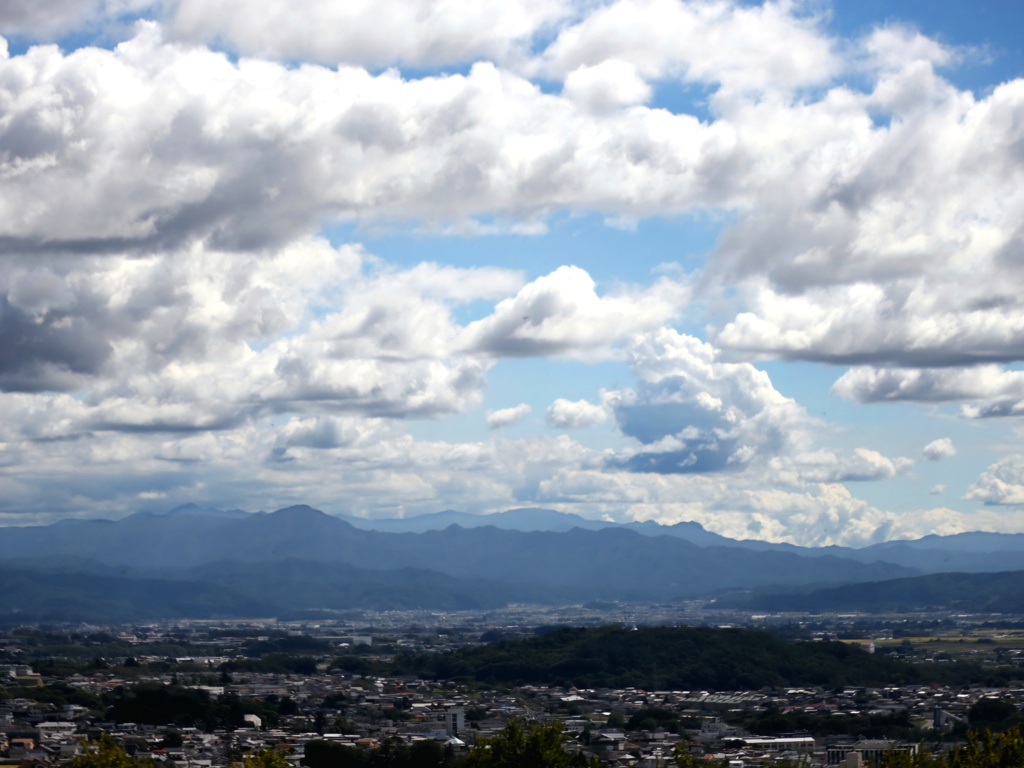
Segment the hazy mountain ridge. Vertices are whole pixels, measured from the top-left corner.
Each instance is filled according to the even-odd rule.
[[[282,616],[292,611],[365,609],[398,610],[425,608],[448,610],[477,610],[501,607],[511,602],[549,603],[566,602],[573,596],[550,589],[532,588],[481,580],[464,580],[414,568],[376,571],[343,565],[289,560],[257,563],[218,562],[190,569],[144,574],[127,570],[112,574],[100,564],[78,564],[78,569],[48,568],[43,563],[20,560],[0,565],[0,625],[45,622],[117,622],[171,618],[244,618]]]
[[[357,529],[349,523],[305,506],[294,506],[272,513],[260,513],[237,519],[177,516],[131,516],[115,523],[77,524],[73,536],[48,537],[48,528],[9,529],[5,532],[10,551],[41,557],[76,556],[110,565],[144,570],[188,568],[222,560],[264,562],[293,559],[346,564],[360,568],[383,570],[406,567],[430,570],[458,578],[495,580],[510,583],[603,589],[622,596],[679,597],[753,583],[786,585],[878,579],[914,574],[913,570],[885,563],[867,565],[838,558],[809,558],[782,552],[754,552],[725,547],[703,548],[675,536],[645,536],[622,526],[589,531],[575,527],[565,532],[503,530],[489,526],[469,529],[454,525],[443,530],[420,533],[388,533]]]
[[[238,616],[272,616],[279,609],[268,602],[228,586],[191,581],[172,581],[153,578],[129,578],[80,572],[63,573],[0,565],[0,624],[52,622],[114,622],[168,618],[208,618]]]
[[[715,546],[736,547],[758,551],[784,552],[805,557],[831,556],[865,563],[890,562],[929,573],[950,571],[989,572],[1016,569],[1024,555],[1024,534],[1005,534],[985,532],[967,532],[945,536],[929,535],[917,540],[895,540],[857,548],[833,545],[821,547],[810,547],[748,539],[737,540],[706,530],[700,523],[689,521],[666,525],[651,521],[622,523],[586,519],[574,514],[539,508],[525,508],[485,515],[474,515],[450,510],[408,518],[393,518],[373,520],[341,515],[342,519],[361,529],[395,532],[424,532],[444,529],[455,523],[465,528],[492,526],[502,529],[525,531],[566,531],[574,527],[595,530],[610,528],[629,529],[646,536],[673,536],[702,547]]]
[[[57,605],[73,606],[72,594],[84,605],[100,606],[104,595],[127,594],[123,600],[109,600],[107,613],[124,613],[149,590],[153,595],[142,616],[158,608],[188,611],[189,601],[176,598],[183,582],[193,583],[196,609],[220,615],[243,615],[257,607],[279,613],[291,608],[489,608],[513,602],[572,602],[592,599],[661,600],[699,597],[723,590],[775,588],[779,592],[910,577],[950,564],[971,560],[994,571],[1007,559],[1019,567],[1024,538],[974,533],[919,542],[892,542],[859,550],[836,547],[815,549],[732,540],[706,531],[696,522],[663,527],[651,522],[623,525],[593,521],[544,509],[523,509],[483,517],[450,511],[411,519],[423,531],[379,531],[301,504],[271,513],[217,512],[187,504],[163,515],[139,514],[116,521],[68,520],[49,526],[4,528],[1,560],[7,580],[0,583],[0,598],[23,588],[45,606],[49,589]],[[49,575],[27,591],[25,576],[43,572]],[[957,551],[957,547],[993,546],[990,552]],[[501,524],[462,526],[454,520]],[[121,579],[116,589],[99,580]],[[515,525],[543,530],[514,530]],[[87,577],[75,585],[75,573]]]
[[[866,582],[808,591],[728,597],[717,601],[720,606],[762,611],[804,612],[823,611],[903,611],[926,609],[961,611],[972,613],[1024,614],[1024,569],[1006,572],[986,573],[949,573],[933,574],[875,582]]]

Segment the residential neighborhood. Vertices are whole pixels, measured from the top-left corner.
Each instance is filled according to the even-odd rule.
[[[167,636],[156,631],[120,633],[115,639],[137,649],[137,656],[97,660],[94,669],[52,679],[24,664],[0,665],[0,684],[22,691],[22,696],[0,700],[0,764],[39,768],[58,767],[82,752],[84,740],[108,733],[129,753],[180,767],[215,768],[256,750],[275,750],[294,766],[302,765],[308,743],[325,740],[355,750],[376,750],[387,744],[433,740],[452,754],[465,754],[501,732],[511,720],[561,725],[565,750],[608,765],[644,768],[665,765],[683,751],[699,761],[736,768],[796,762],[808,766],[871,764],[888,751],[915,751],[921,739],[937,745],[963,731],[980,702],[988,700],[1024,707],[1024,686],[893,685],[882,687],[808,687],[729,691],[567,687],[529,685],[497,689],[405,676],[361,675],[321,660],[309,674],[227,671],[232,651],[244,638],[194,639],[193,646],[207,641],[212,655],[170,659],[145,652]],[[243,715],[234,727],[204,727],[204,723],[159,723],[114,719],[83,705],[32,698],[33,687],[41,694],[54,684],[97,700],[133,690],[186,690],[205,702],[230,702]],[[838,723],[872,720],[900,725],[890,733],[836,733],[826,735],[797,732],[765,734],[750,730],[737,723],[806,714]],[[372,654],[375,642],[394,645],[404,633],[383,630],[376,638],[371,634],[331,635],[342,647]],[[424,644],[404,638],[405,644],[424,651]],[[257,624],[249,632],[268,631]],[[920,739],[903,738],[913,731]],[[17,655],[9,644],[4,652]]]

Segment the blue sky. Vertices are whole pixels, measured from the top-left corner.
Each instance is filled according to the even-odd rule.
[[[1024,258],[1024,54],[1016,38],[1024,13],[1019,3],[661,0],[382,3],[371,9],[330,0],[295,5],[267,0],[256,17],[242,0],[16,0],[0,8],[8,52],[0,62],[0,238],[6,262],[0,292],[0,523],[32,525],[70,517],[113,517],[190,502],[258,510],[300,503],[366,517],[420,514],[450,508],[482,513],[533,505],[615,520],[695,521],[726,535],[810,544],[851,544],[969,530],[1023,531],[1024,306],[1016,291]]]

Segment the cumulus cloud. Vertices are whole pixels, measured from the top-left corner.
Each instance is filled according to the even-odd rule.
[[[794,462],[801,477],[807,481],[832,483],[878,481],[892,478],[906,471],[913,465],[913,461],[904,457],[892,459],[876,451],[865,448],[856,448],[849,456],[839,456],[827,450],[798,456]]]
[[[1021,298],[1006,288],[1017,281],[1024,197],[1020,192],[1024,166],[1014,149],[1024,135],[1016,116],[1024,103],[1024,81],[1007,82],[982,99],[956,89],[936,75],[929,61],[907,59],[900,67],[881,75],[872,94],[862,95],[834,90],[824,100],[792,110],[763,105],[743,107],[744,112],[759,112],[769,136],[801,112],[807,123],[803,139],[828,123],[832,134],[814,140],[814,158],[828,157],[828,170],[798,162],[773,201],[765,198],[722,239],[714,267],[719,276],[739,279],[743,308],[714,335],[717,343],[747,353],[839,363],[932,368],[1006,362],[1024,355]],[[884,131],[865,119],[869,109],[879,109],[891,119]]]
[[[767,374],[746,363],[722,362],[714,346],[666,328],[637,338],[631,346],[631,364],[640,386],[608,394],[608,402],[622,433],[638,441],[641,447],[614,461],[633,471],[666,473],[712,472],[743,467],[756,459],[764,459],[786,452],[807,439],[806,429],[810,422],[801,406],[776,391]]]
[[[908,26],[899,24],[888,24],[871,31],[863,42],[863,62],[866,66],[885,71],[898,72],[909,64],[924,63],[936,67],[946,66],[956,58],[956,52]]]
[[[85,320],[75,316],[66,309],[47,312],[38,318],[12,304],[9,298],[4,297],[0,299],[0,389],[8,391],[72,390],[83,378],[98,373],[112,354],[112,347],[105,339],[96,335]]]
[[[604,404],[593,404],[586,400],[572,401],[558,397],[546,411],[545,418],[550,426],[562,429],[568,429],[582,428],[602,423],[608,420],[609,416],[608,410]]]
[[[886,26],[857,41],[833,40],[804,4],[666,0],[344,3],[313,0],[302,14],[274,0],[254,15],[238,0],[58,0],[44,4],[12,0],[0,5],[0,32],[31,41],[71,35],[108,41],[133,14],[151,15],[113,48],[39,46],[13,56],[0,44],[0,389],[5,418],[0,426],[0,510],[123,513],[181,497],[237,506],[346,498],[365,515],[542,503],[595,516],[698,521],[721,533],[797,542],[862,544],[902,535],[1020,527],[1010,514],[932,509],[897,515],[855,498],[842,482],[891,479],[910,468],[909,459],[816,445],[816,423],[745,358],[764,357],[853,365],[832,391],[856,403],[887,401],[958,403],[970,417],[1024,414],[1024,373],[1003,367],[1024,357],[1024,304],[1018,290],[1024,243],[1024,81],[1012,80],[975,96],[938,74],[959,52],[904,27]],[[564,265],[530,281],[515,269],[391,265],[353,245],[334,246],[312,235],[330,221],[441,234],[538,233],[580,213],[616,224],[708,212],[723,228],[712,253],[693,275],[644,285],[599,284],[583,269]],[[626,441],[598,451],[562,435],[456,443],[414,439],[401,423],[476,410],[495,361],[504,356],[551,356],[571,361],[627,360],[637,382],[603,392],[600,403],[556,399],[544,414],[548,425],[565,430],[613,420]],[[967,500],[1014,507],[1022,496],[1018,456],[992,464],[967,493]],[[666,83],[707,95],[700,117],[649,106]],[[708,342],[665,327],[706,308],[713,323]],[[490,413],[489,423],[522,419],[526,404]]]
[[[968,513],[947,508],[916,509],[903,513],[882,510],[856,497],[842,484],[808,482],[791,473],[780,473],[775,467],[735,474],[665,474],[618,472],[589,468],[579,469],[561,466],[539,486],[541,504],[571,511],[584,511],[594,518],[606,513],[619,520],[654,520],[667,524],[691,520],[701,523],[707,529],[732,538],[790,542],[805,546],[825,546],[833,544],[858,547],[893,539],[916,539],[928,534],[946,535],[973,530],[1016,532],[1023,530],[1019,515],[985,511]]]
[[[750,354],[840,362],[932,367],[1016,359],[1023,355],[1020,298],[1000,286],[1015,285],[1024,201],[1020,158],[1022,81],[1006,82],[981,99],[957,89],[935,73],[953,54],[919,34],[889,27],[866,37],[856,55],[874,62],[867,93],[830,82],[846,65],[830,39],[794,6],[624,0],[593,8],[568,10],[546,4],[486,4],[452,22],[527,38],[557,19],[563,26],[535,65],[514,71],[480,61],[465,74],[404,79],[393,69],[374,76],[361,67],[292,67],[171,42],[176,39],[252,39],[243,49],[256,53],[294,26],[277,23],[277,5],[260,15],[232,13],[233,3],[179,3],[162,25],[148,22],[114,50],[40,48],[0,61],[0,88],[7,109],[0,131],[4,154],[0,199],[6,250],[148,251],[206,238],[218,249],[246,249],[280,244],[331,219],[419,219],[431,226],[468,226],[477,216],[534,228],[556,210],[599,211],[613,220],[719,208],[738,214],[717,248],[706,285],[739,276],[739,311],[716,330],[715,343]],[[711,121],[644,107],[613,108],[644,101],[648,80],[672,76],[720,86]],[[358,4],[324,4],[310,13],[341,14],[355,31],[370,11]],[[546,94],[526,75],[533,71],[565,81],[562,95]],[[393,7],[374,26],[405,25],[414,10]],[[417,23],[415,29],[456,41],[464,32]],[[412,41],[413,59],[431,50],[476,51]],[[821,90],[799,101],[785,94],[809,84]],[[438,19],[442,6],[424,2],[417,12]],[[514,16],[523,23],[494,24],[494,14]],[[384,46],[381,54],[402,62],[402,53]],[[295,33],[306,42],[330,37]]]
[[[401,64],[416,67],[444,66],[482,59],[500,60],[517,59],[527,55],[533,36],[548,30],[574,12],[573,3],[556,0],[512,0],[505,2],[474,0],[408,0],[388,2],[313,0],[302,5],[302,23],[296,23],[294,5],[278,0],[263,3],[255,15],[245,0],[177,0],[168,21],[175,37],[195,42],[221,41],[243,54],[335,64],[342,63],[373,67]]]
[[[870,366],[855,366],[839,377],[832,389],[834,393],[853,401],[863,403],[891,401],[943,402],[969,400],[987,401],[992,404],[1008,403],[1013,404],[1024,400],[1024,372],[1005,370],[1002,366],[990,364],[969,367],[925,368],[877,368]]]
[[[158,10],[161,0],[50,0],[44,4],[31,0],[5,0],[0,6],[0,34],[11,36],[22,36],[32,40],[41,40],[56,35],[117,24],[122,18],[128,18],[140,13]]]
[[[393,69],[374,76],[362,68],[291,67],[250,58],[234,62],[220,52],[166,42],[161,26],[142,22],[136,36],[113,49],[83,48],[66,54],[54,47],[37,47],[22,55],[0,59],[0,96],[7,107],[0,128],[0,206],[6,211],[0,229],[9,250],[114,251],[163,249],[201,238],[220,248],[239,250],[275,246],[333,219],[416,220],[449,225],[485,216],[529,223],[560,210],[598,210],[625,216],[687,210],[733,201],[746,182],[728,167],[735,132],[662,110],[599,114],[567,98],[546,94],[530,80],[481,61],[466,73],[405,80]],[[727,183],[709,186],[702,180],[709,174]]]
[[[922,451],[925,458],[930,461],[936,461],[955,456],[957,452],[955,447],[951,438],[946,437],[934,440],[925,445]]]
[[[871,366],[855,366],[842,375],[832,387],[832,392],[855,402],[864,403],[905,401],[930,403],[961,402],[960,415],[969,418],[987,418],[1017,416],[1024,414],[1024,372],[1005,369],[1000,365],[989,364],[966,367],[930,368],[878,368]]]
[[[431,416],[469,409],[479,402],[489,361],[457,352],[461,328],[452,318],[453,306],[507,294],[522,284],[518,273],[494,268],[455,268],[426,263],[403,270],[374,266],[357,245],[335,247],[313,237],[274,251],[243,256],[199,246],[162,258],[89,257],[54,261],[49,270],[40,268],[36,260],[12,260],[0,281],[1,336],[12,343],[0,346],[0,385],[7,391],[38,392],[79,390],[82,396],[65,424],[77,430],[185,431],[233,428],[242,420],[314,408],[392,417]]]
[[[311,417],[294,417],[278,431],[276,442],[275,457],[282,458],[289,449],[302,448],[325,450],[366,445],[387,431],[385,423],[378,419],[365,419],[351,416],[345,417],[320,415]]]
[[[920,510],[902,514],[881,510],[854,496],[841,484],[811,482],[771,462],[740,473],[641,473],[607,467],[608,451],[588,448],[564,435],[496,441],[450,442],[414,439],[392,422],[358,416],[294,416],[276,428],[269,419],[244,423],[233,429],[180,435],[102,432],[72,440],[50,439],[45,435],[59,435],[58,415],[36,395],[19,395],[18,412],[35,410],[36,440],[28,440],[7,421],[0,426],[3,455],[20,454],[0,475],[0,490],[25,523],[47,519],[46,514],[103,510],[104,516],[117,516],[144,509],[165,509],[179,499],[264,510],[302,501],[334,512],[341,497],[345,511],[370,517],[433,511],[445,505],[469,511],[494,511],[522,504],[543,505],[588,516],[673,522],[692,519],[723,535],[814,545],[838,544],[860,546],[892,538],[914,538],[933,532],[946,534],[969,530],[1020,530],[1019,515],[964,513],[946,509]],[[65,413],[78,401],[59,395]],[[139,471],[125,474],[127,461]]]
[[[991,418],[1017,416],[1024,415],[1024,399],[1012,398],[995,400],[988,402],[966,404],[961,407],[961,414],[968,418]]]
[[[336,250],[317,238],[294,243],[275,253],[238,257],[202,247],[175,252],[172,256],[55,258],[47,261],[9,257],[0,282],[0,303],[6,315],[0,334],[18,337],[19,354],[10,353],[0,364],[0,385],[7,390],[36,391],[73,389],[133,374],[142,377],[165,370],[182,371],[211,360],[224,365],[237,363],[252,352],[243,344],[268,340],[309,320],[312,304],[336,299],[341,287],[360,269],[360,249],[347,245]]]
[[[663,0],[628,0],[596,5],[572,0],[452,1],[423,0],[377,3],[314,0],[304,5],[302,22],[297,24],[292,6],[278,0],[263,4],[260,14],[250,14],[243,0],[180,0],[165,2],[161,15],[173,39],[199,43],[217,42],[246,56],[375,67],[392,65],[422,67],[447,66],[486,59],[555,79],[569,80],[569,76],[616,60],[638,68],[644,78],[679,78],[733,88],[789,88],[821,83],[841,69],[841,59],[818,27],[819,20],[802,13],[791,3],[774,3],[752,6],[726,0],[686,3]],[[887,42],[883,38],[874,44],[880,58]],[[329,28],[332,34],[309,34]]]
[[[607,60],[592,66],[581,66],[566,76],[563,91],[568,98],[583,104],[593,110],[603,111],[620,107],[644,103],[651,98],[652,88],[637,74],[635,66],[627,62],[612,60]]]
[[[542,55],[542,69],[550,76],[564,76],[614,60],[630,62],[645,79],[674,77],[700,83],[717,84],[728,90],[793,88],[826,82],[841,66],[829,40],[817,30],[815,18],[797,18],[790,3],[774,3],[752,6],[726,1],[683,3],[670,0],[620,0],[598,7],[577,24],[566,27]]]
[[[586,271],[574,266],[563,266],[521,288],[515,297],[501,301],[490,316],[469,325],[466,332],[466,349],[501,356],[563,355],[568,356],[607,356],[613,348],[636,333],[658,327],[680,314],[689,290],[686,285],[664,277],[647,290],[635,290],[599,296],[594,281]]]
[[[929,490],[929,494],[934,495],[940,495],[946,492],[946,488],[947,488],[945,484],[937,484],[932,486]]]
[[[989,505],[1024,506],[1024,454],[1011,454],[989,466],[969,488],[964,498],[968,500],[979,501]]]
[[[520,422],[528,415],[532,412],[532,407],[526,403],[522,403],[513,407],[489,411],[486,418],[486,424],[489,429],[497,429],[514,425]]]

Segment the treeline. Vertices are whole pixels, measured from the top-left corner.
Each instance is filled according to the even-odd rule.
[[[1018,726],[998,734],[993,734],[990,730],[971,731],[963,742],[947,752],[919,749],[916,754],[906,751],[895,751],[884,754],[880,768],[1019,768],[1024,765],[1024,735]]]
[[[407,744],[397,739],[387,739],[374,749],[355,748],[324,740],[314,740],[306,744],[302,765],[306,768],[597,768],[602,764],[596,759],[565,748],[567,740],[558,724],[546,725],[511,721],[502,732],[489,739],[482,739],[468,754],[459,754],[435,741],[427,740]],[[1018,727],[996,735],[988,731],[971,731],[965,741],[947,750],[920,748],[915,752],[896,750],[883,754],[879,768],[1019,768],[1024,765],[1024,736]],[[147,758],[131,757],[107,735],[87,745],[85,753],[73,759],[69,768],[152,768],[155,764]],[[231,768],[288,768],[288,764],[280,752],[273,748],[243,756]],[[711,762],[692,756],[687,742],[680,742],[669,759],[676,768],[717,768],[726,762]],[[779,764],[796,768],[797,764],[785,761]]]
[[[433,740],[425,740],[410,744],[394,740],[385,740],[377,749],[361,749],[326,740],[314,740],[306,743],[302,764],[308,768],[455,768],[461,763],[454,751]]]
[[[206,730],[241,727],[245,724],[244,716],[251,713],[259,716],[264,724],[275,728],[282,717],[301,714],[297,703],[289,697],[272,695],[256,698],[229,694],[215,698],[203,690],[184,686],[143,683],[131,686],[120,686],[111,691],[100,694],[88,692],[60,682],[55,682],[45,686],[26,688],[0,686],[0,700],[24,698],[61,707],[68,704],[83,706],[97,715],[109,720],[156,725],[171,724],[180,727],[200,727]]]
[[[595,757],[586,758],[576,750],[567,751],[565,747],[569,740],[563,733],[560,723],[548,725],[510,721],[502,732],[490,738],[481,738],[473,749],[467,753],[460,753],[433,740],[425,740],[407,744],[396,739],[386,740],[376,749],[358,749],[327,741],[312,741],[307,743],[302,764],[308,768],[598,768],[602,765]]]
[[[184,727],[194,726],[210,731],[220,728],[242,727],[245,723],[244,716],[250,714],[257,715],[266,726],[277,727],[281,717],[300,714],[300,708],[290,697],[272,695],[256,698],[228,694],[214,698],[204,690],[178,686],[168,686],[153,684],[141,684],[128,688],[116,690],[107,701],[106,718],[119,722],[132,722],[157,725],[168,724]]]
[[[972,664],[917,665],[865,652],[853,645],[837,642],[791,643],[762,630],[695,627],[656,627],[631,630],[614,627],[594,628],[562,628],[540,637],[523,640],[503,640],[483,646],[462,648],[445,654],[397,655],[388,663],[361,656],[342,656],[333,663],[339,668],[362,674],[411,675],[496,686],[538,684],[586,687],[636,687],[652,690],[753,690],[765,687],[798,686],[874,686],[921,683],[1005,685],[1006,679],[1001,673]]]
[[[361,750],[326,741],[314,741],[307,743],[302,764],[308,768],[593,768],[602,765],[595,757],[587,758],[576,749],[566,750],[567,739],[559,724],[546,725],[513,721],[495,737],[484,739],[466,755],[459,755],[433,741],[423,741],[408,745],[396,740],[385,741],[378,749]],[[996,734],[986,730],[970,732],[964,741],[950,748],[929,749],[921,745],[916,752],[895,750],[884,754],[879,768],[1021,768],[1024,764],[1024,736],[1018,727]],[[718,768],[726,763],[705,760],[694,756],[689,750],[689,744],[684,741],[679,743],[666,764],[681,768]],[[797,768],[798,763],[783,761],[779,765]]]
[[[830,713],[808,712],[801,711],[783,712],[775,707],[770,707],[763,711],[743,714],[727,718],[728,722],[739,726],[751,733],[768,736],[797,732],[805,732],[815,736],[837,736],[842,735],[872,739],[897,739],[915,741],[921,737],[922,731],[915,726],[907,710],[888,713],[867,713],[857,714],[845,713],[839,718]]]

